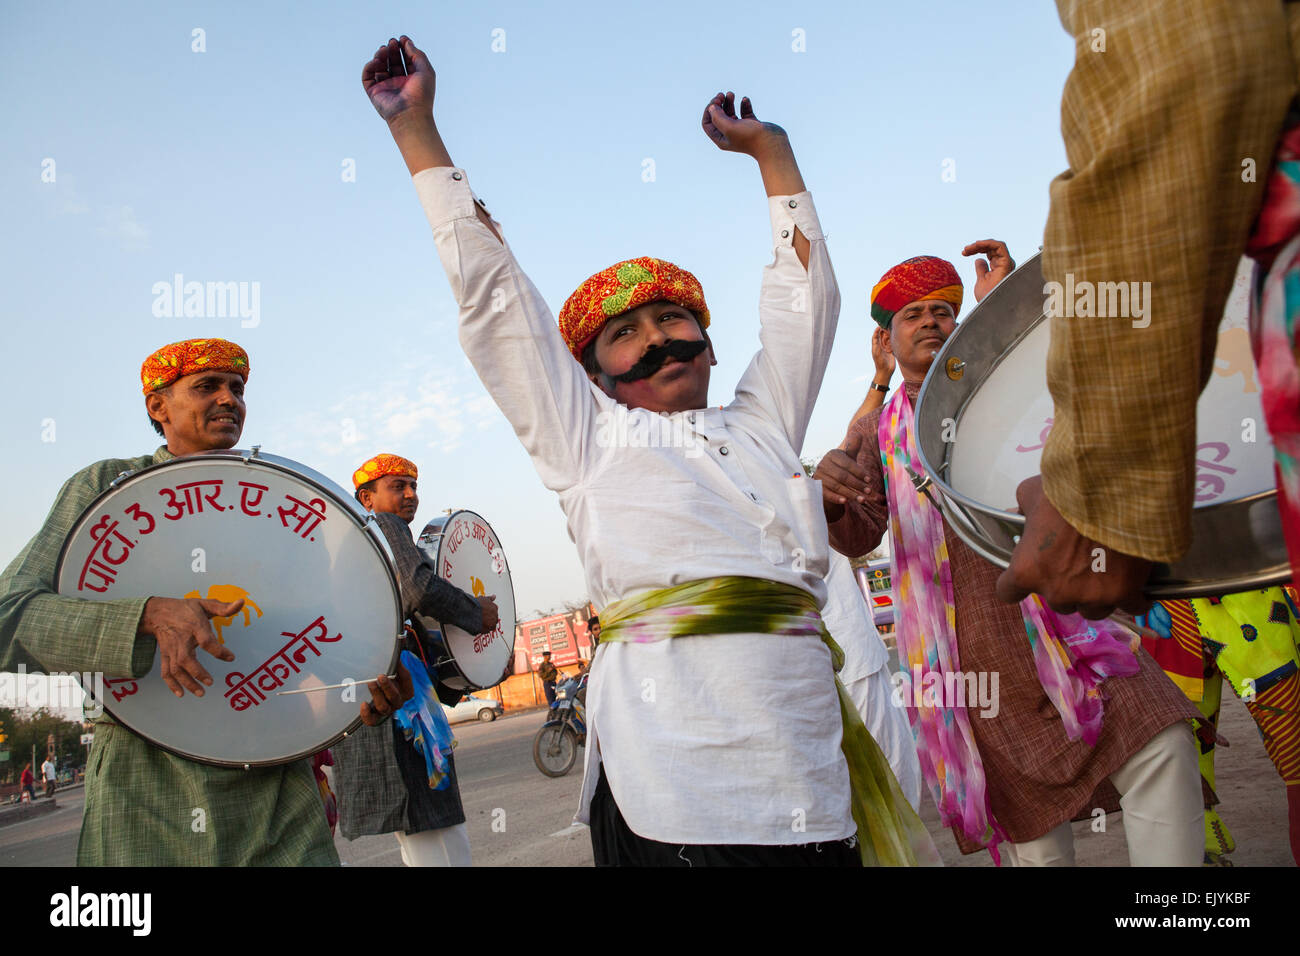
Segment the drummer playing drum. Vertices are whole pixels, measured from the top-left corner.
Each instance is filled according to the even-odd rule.
[[[244,602],[156,596],[93,602],[56,595],[54,585],[60,549],[79,516],[123,471],[135,471],[176,458],[235,446],[243,430],[249,361],[244,348],[223,339],[193,339],[164,346],[146,359],[140,373],[149,420],[166,442],[151,455],[95,462],[64,484],[41,529],[0,577],[0,669],[13,670],[20,664],[37,671],[99,672],[110,678],[144,677],[161,654],[161,676],[173,693],[202,696],[213,680],[196,653],[198,647],[222,661],[233,661],[233,652],[218,641],[210,620],[237,614]],[[338,865],[338,859],[308,758],[280,766],[233,769],[198,764],[159,749],[102,714],[96,721],[95,740],[86,775],[86,802],[78,850],[78,865]],[[382,675],[369,685],[371,700],[360,704],[361,720],[372,727],[382,721],[412,695],[408,674],[400,670],[398,683]]]
[[[379,727],[358,731],[334,746],[341,830],[346,839],[392,832],[397,837],[406,866],[471,866],[472,856],[453,757],[448,756],[450,780],[444,790],[430,789],[424,759],[395,723],[392,729]],[[442,704],[458,703],[463,693],[438,681],[438,659],[448,656],[444,644],[432,638],[425,619],[451,622],[474,634],[492,631],[497,625],[498,611],[493,594],[476,598],[438,577],[413,543],[407,526],[414,519],[418,505],[418,468],[413,462],[393,454],[379,454],[365,462],[352,476],[358,502],[376,517],[394,552],[404,597],[415,592],[427,595],[410,618],[402,647],[423,659]]]
[[[933,256],[917,256],[889,269],[872,290],[871,316],[885,331],[881,342],[902,370],[903,385],[884,406],[854,421],[843,445],[822,458],[814,477],[821,480],[831,546],[851,557],[867,553],[891,530],[891,572],[896,594],[900,666],[908,678],[897,701],[908,708],[926,782],[965,854],[987,846],[998,860],[999,841],[1016,865],[1070,865],[1075,861],[1071,820],[1121,808],[1132,865],[1199,865],[1202,854],[1202,804],[1193,735],[1187,723],[1201,718],[1150,657],[1102,626],[1074,617],[1051,618],[1039,607],[1009,607],[992,597],[998,570],[958,538],[927,494],[918,494],[910,477],[919,471],[912,406],[935,356],[954,330],[964,291],[953,265]],[[966,253],[987,252],[992,266],[977,261],[975,296],[979,300],[1015,267],[1004,244],[991,240],[967,246]],[[1081,683],[1074,664],[1080,649],[1092,648],[1091,667],[1081,662],[1078,672],[1112,677],[1100,689]],[[997,677],[989,706],[948,690],[989,683]],[[1066,655],[1069,646],[1071,669],[1063,684],[1042,653]]]

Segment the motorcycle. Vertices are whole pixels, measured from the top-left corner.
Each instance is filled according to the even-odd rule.
[[[585,745],[586,732],[585,713],[585,692],[588,678],[585,674],[578,678],[570,678],[557,687],[547,720],[538,731],[533,741],[533,755],[535,764],[542,773],[551,777],[565,776],[576,762],[578,748]]]

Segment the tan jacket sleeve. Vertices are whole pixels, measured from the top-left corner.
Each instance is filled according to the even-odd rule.
[[[1061,123],[1070,168],[1053,181],[1043,256],[1046,299],[1059,287],[1047,373],[1056,413],[1041,465],[1046,495],[1080,533],[1118,551],[1156,561],[1174,561],[1188,548],[1195,473],[1196,401],[1212,369],[1218,326],[1239,259],[1263,195],[1263,182],[1298,77],[1288,38],[1287,13],[1295,20],[1300,12],[1275,0],[1199,1],[1170,5],[1111,0],[1057,0],[1061,21],[1076,40],[1076,60],[1063,94]]]

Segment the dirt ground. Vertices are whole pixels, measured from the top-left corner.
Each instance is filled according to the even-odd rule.
[[[1226,857],[1235,866],[1295,866],[1288,844],[1286,789],[1266,753],[1256,725],[1242,702],[1225,690],[1219,729],[1230,745],[1216,747],[1216,791],[1220,800],[1217,810],[1236,842],[1236,850]],[[1095,834],[1087,821],[1074,823],[1077,865],[1084,866],[1127,866],[1128,860],[1122,813],[1106,817],[1106,831]],[[987,851],[962,857],[951,832],[939,826],[937,810],[928,795],[923,797],[922,819],[926,823],[947,866],[993,866]]]

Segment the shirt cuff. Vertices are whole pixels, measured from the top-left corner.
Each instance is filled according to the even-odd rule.
[[[824,240],[824,237],[810,192],[806,191],[793,195],[769,197],[769,209],[772,226],[773,243],[775,247],[786,246],[793,246],[795,227],[810,241]]]
[[[477,218],[476,207],[481,206],[486,209],[485,204],[475,196],[469,185],[466,173],[461,169],[454,167],[434,167],[417,172],[412,178],[419,198],[431,227],[436,229],[456,220]]]

